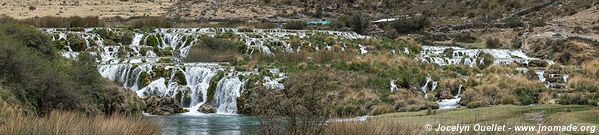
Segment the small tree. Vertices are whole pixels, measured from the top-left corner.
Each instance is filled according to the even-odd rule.
[[[328,77],[324,73],[318,72],[310,72],[306,73],[301,73],[290,75],[289,80],[285,83],[286,89],[282,90],[270,90],[261,85],[251,89],[256,95],[253,101],[250,102],[253,114],[259,116],[262,128],[261,129],[263,134],[271,135],[272,134],[291,134],[300,135],[304,134],[308,135],[317,134],[322,134],[324,130],[326,121],[328,120],[330,112],[330,103],[326,99],[325,91],[331,87],[326,84]],[[312,78],[310,79],[300,79],[302,78]]]
[[[368,20],[361,14],[363,13],[355,13],[352,17],[352,30],[357,33],[360,34],[366,34],[366,30],[368,27]]]

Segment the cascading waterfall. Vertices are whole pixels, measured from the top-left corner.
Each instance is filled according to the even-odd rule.
[[[210,83],[210,81],[215,74],[216,76],[216,71],[213,69],[198,67],[187,66],[185,72],[184,72],[186,80],[187,86],[190,90],[192,99],[191,102],[192,107],[190,108],[190,112],[197,112],[197,109],[206,102],[207,98],[208,90]]]
[[[103,77],[121,84],[125,88],[133,90],[141,97],[154,96],[172,97],[180,101],[183,106],[189,109],[190,113],[198,113],[197,109],[207,102],[210,83],[214,76],[220,72],[224,72],[226,76],[220,79],[217,84],[214,97],[211,102],[218,114],[237,114],[237,107],[236,98],[239,97],[247,80],[240,80],[241,76],[251,75],[252,73],[228,70],[216,63],[181,63],[182,59],[186,57],[192,45],[205,36],[213,37],[219,33],[231,33],[241,38],[250,53],[253,48],[265,55],[274,56],[274,51],[280,51],[291,53],[295,50],[300,50],[301,46],[309,45],[302,42],[300,46],[293,46],[285,40],[291,37],[305,38],[317,34],[327,34],[346,39],[363,39],[369,37],[351,32],[286,30],[282,29],[257,29],[247,32],[242,32],[237,28],[160,28],[148,33],[143,33],[135,29],[128,46],[121,43],[109,42],[96,32],[101,30],[113,33],[125,33],[125,29],[101,28],[86,28],[82,31],[74,31],[64,28],[43,28],[39,30],[50,34],[55,41],[67,41],[65,45],[67,49],[60,52],[64,57],[74,59],[81,53],[73,50],[68,42],[68,38],[78,38],[85,41],[85,52],[98,57],[98,70]],[[276,69],[268,69],[274,76],[265,76],[263,80],[266,87],[277,90],[284,89],[282,82],[287,76]],[[309,44],[313,49],[322,48],[332,50],[331,45],[315,45]],[[361,52],[366,53],[365,46],[360,45]],[[345,44],[340,48],[344,51],[349,47]],[[283,46],[277,49],[276,46]]]
[[[216,109],[216,113],[221,114],[233,114],[237,113],[237,107],[236,98],[240,96],[243,83],[236,74],[232,74],[226,76],[218,82],[218,86],[217,86],[216,90],[212,104]]]
[[[422,87],[421,88],[421,89],[425,95],[425,98],[428,98],[428,91],[432,91],[436,89],[437,85],[438,82],[433,80],[431,76],[429,76],[431,75],[427,76],[425,85]],[[430,83],[430,87],[429,85]]]
[[[439,105],[439,109],[451,109],[459,107],[459,104],[458,104],[461,99],[460,95],[463,87],[464,86],[460,85],[458,87],[457,94],[451,99],[444,99],[436,103]]]
[[[493,64],[504,64],[518,63],[527,64],[533,60],[540,60],[542,59],[528,57],[525,53],[520,50],[498,49],[467,49],[458,47],[440,46],[423,46],[422,49],[423,49],[416,59],[423,62],[432,63],[440,65],[456,65],[460,64],[472,66],[483,63],[484,58],[478,58],[482,53],[491,55],[494,59]],[[548,60],[544,61],[550,64],[555,62]],[[446,54],[447,52],[451,52],[451,54]]]

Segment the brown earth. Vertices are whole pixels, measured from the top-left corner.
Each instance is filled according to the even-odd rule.
[[[105,18],[118,16],[124,18],[128,18],[134,16],[160,16],[165,14],[170,6],[176,2],[175,0],[99,0],[17,0],[0,0],[0,13],[17,19],[48,16],[70,17],[73,16],[98,16],[101,18]]]

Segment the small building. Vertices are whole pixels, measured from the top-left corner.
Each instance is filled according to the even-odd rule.
[[[306,24],[309,25],[328,25],[332,24],[332,22],[326,19],[322,19],[318,21],[307,21]]]

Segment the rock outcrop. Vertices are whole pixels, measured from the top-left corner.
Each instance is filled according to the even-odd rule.
[[[210,104],[203,104],[203,105],[199,107],[197,111],[199,112],[206,113],[216,113],[216,111],[214,107]]]
[[[183,113],[189,111],[182,108],[182,107],[177,101],[170,97],[165,97],[151,96],[144,99],[144,100],[147,105],[144,111],[153,115],[170,115],[178,113]]]

